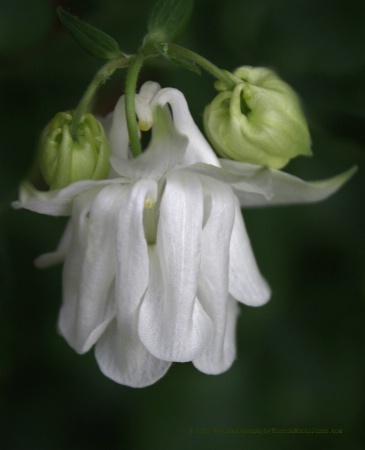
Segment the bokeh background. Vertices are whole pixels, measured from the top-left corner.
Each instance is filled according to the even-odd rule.
[[[181,43],[229,70],[241,65],[269,65],[296,88],[303,101],[312,134],[314,157],[295,160],[285,169],[309,181],[332,176],[356,164],[360,171],[341,191],[327,201],[316,205],[247,210],[243,212],[258,262],[274,293],[268,305],[257,309],[242,306],[237,332],[238,358],[230,371],[218,377],[201,374],[190,364],[175,364],[164,379],[149,388],[137,390],[113,383],[99,372],[92,352],[82,357],[75,354],[57,333],[55,326],[61,299],[61,266],[41,272],[32,266],[35,256],[55,248],[66,220],[52,218],[25,211],[13,211],[8,205],[17,198],[17,189],[32,163],[40,131],[56,112],[74,107],[100,64],[82,50],[60,26],[55,10],[59,5],[112,35],[126,52],[134,53],[143,36],[152,0],[0,0],[0,272],[1,306],[0,343],[1,395],[0,448],[14,450],[229,449],[361,450],[365,446],[364,407],[365,188],[364,172],[365,154],[365,77],[364,0],[197,0],[194,14]],[[196,121],[200,126],[203,108],[214,96],[211,77],[203,73],[201,77],[160,60],[149,62],[139,80],[151,79],[184,91]],[[119,72],[100,91],[94,110],[103,115],[112,109],[124,87],[123,72]],[[292,433],[252,434],[247,431],[269,429],[328,429],[328,433]]]

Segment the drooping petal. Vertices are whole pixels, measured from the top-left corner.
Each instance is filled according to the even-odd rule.
[[[67,224],[58,246],[56,250],[53,252],[40,255],[34,262],[35,266],[38,268],[47,268],[57,264],[63,262],[66,256],[70,246],[72,235],[72,223],[70,219]]]
[[[170,366],[168,362],[159,360],[150,354],[143,345],[138,335],[138,314],[142,298],[147,288],[149,277],[149,265],[148,248],[145,235],[143,218],[145,203],[157,201],[157,185],[155,181],[146,179],[138,182],[128,189],[119,206],[118,227],[116,247],[117,258],[116,277],[116,318],[109,326],[96,345],[95,352],[98,363],[103,373],[118,383],[135,387],[142,387],[152,384],[164,375]]]
[[[202,372],[210,374],[217,374],[226,371],[232,364],[235,354],[234,341],[226,342],[226,336],[231,333],[227,328],[228,296],[229,249],[235,214],[235,198],[229,186],[206,177],[202,178],[202,182],[207,191],[206,206],[211,210],[203,230],[201,258],[198,292],[198,297],[204,309],[212,320],[213,328],[213,339],[207,350],[199,357],[192,362]],[[232,326],[231,319],[228,324]]]
[[[252,250],[249,238],[247,234],[238,202],[237,201],[235,219],[231,237],[230,246],[229,277],[229,291],[235,299],[245,304],[252,306],[261,306],[269,300],[271,293],[269,286],[260,273]]]
[[[71,346],[79,353],[83,353],[89,350],[95,343],[103,332],[115,314],[115,307],[114,303],[115,289],[116,254],[115,249],[116,241],[118,210],[118,204],[125,194],[125,187],[112,184],[106,187],[95,196],[89,191],[75,198],[72,215],[72,240],[65,262],[63,274],[63,304],[60,312],[59,323],[59,328],[62,334]]]
[[[212,349],[209,348],[201,357],[193,361],[194,366],[199,370],[204,373],[213,375],[222,373],[230,368],[236,357],[236,330],[237,318],[240,312],[237,301],[235,300],[229,295],[227,301],[225,319],[225,323],[223,341],[221,344],[220,354],[215,354]]]
[[[156,382],[165,375],[172,362],[163,361],[150,354],[142,344],[136,332],[129,334],[126,333],[125,324],[119,324],[115,318],[108,327],[97,343],[95,349],[95,355],[100,369],[107,377],[120,384],[126,385],[131,387],[140,388],[148,386]],[[137,329],[137,319],[133,322],[128,324],[128,331],[130,327]]]
[[[150,279],[148,288],[141,307],[139,319],[139,336],[146,347],[155,357],[168,361],[186,362],[195,359],[207,349],[212,339],[212,322],[200,304],[196,296],[199,273],[203,209],[202,187],[198,178],[179,171],[168,176],[160,207],[160,216],[158,226],[156,247],[150,251]]]
[[[148,284],[149,269],[148,248],[146,240],[143,220],[146,202],[157,202],[158,186],[154,180],[144,179],[131,186],[121,203],[118,219],[117,244],[117,268],[116,291],[118,299],[117,312],[118,318],[123,318],[126,309],[131,308],[134,310],[139,306],[141,299],[145,292]]]

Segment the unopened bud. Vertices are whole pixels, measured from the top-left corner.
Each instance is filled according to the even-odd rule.
[[[71,125],[73,117],[73,112],[59,112],[46,127],[41,135],[39,153],[39,163],[41,171],[45,180],[51,189],[60,189],[76,181],[87,179],[97,180],[107,178],[109,173],[110,167],[109,157],[111,152],[109,143],[105,135],[103,127],[95,118],[91,113],[84,114],[75,129],[75,138],[71,132]]]
[[[217,153],[224,158],[277,168],[283,167],[293,158],[299,155],[311,155],[311,141],[307,124],[298,97],[292,88],[278,77],[276,73],[266,68],[256,68],[245,66],[233,72],[232,78],[236,84],[233,89],[229,89],[221,82],[216,82],[216,87],[220,92],[206,109],[204,115],[204,127],[210,141]]]

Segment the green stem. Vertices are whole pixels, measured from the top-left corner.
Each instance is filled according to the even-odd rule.
[[[125,102],[127,126],[129,137],[130,144],[133,157],[138,157],[141,153],[141,147],[138,130],[136,117],[135,100],[135,95],[137,84],[138,75],[143,64],[145,57],[142,53],[139,53],[132,58],[129,66],[126,80],[125,97]]]
[[[196,64],[209,73],[214,77],[219,80],[220,80],[226,84],[228,88],[233,88],[235,85],[235,83],[230,75],[228,71],[221,69],[215,65],[205,58],[194,52],[190,50],[175,44],[167,44],[167,55],[175,56],[179,57],[180,56],[191,61]]]
[[[77,140],[78,135],[77,128],[80,121],[82,117],[89,108],[91,102],[94,96],[100,85],[106,81],[114,72],[116,69],[121,68],[127,67],[129,63],[129,59],[124,56],[115,60],[107,62],[97,73],[94,78],[89,85],[79,103],[72,120],[70,132],[74,140]]]

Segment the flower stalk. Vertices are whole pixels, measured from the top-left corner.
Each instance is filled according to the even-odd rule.
[[[125,98],[126,118],[131,150],[133,157],[138,157],[141,153],[141,146],[136,118],[135,95],[137,85],[138,75],[142,67],[145,57],[143,53],[139,53],[132,58],[128,70],[126,79]]]
[[[234,88],[235,84],[234,78],[228,71],[220,69],[220,68],[205,58],[198,54],[190,50],[176,44],[170,43],[165,46],[165,54],[168,56],[177,58],[181,57],[192,62],[200,67],[210,74],[218,80],[222,81],[229,88]]]
[[[71,128],[71,135],[74,140],[77,140],[78,136],[78,126],[84,114],[87,112],[94,97],[101,84],[103,84],[117,69],[121,69],[127,67],[129,63],[129,58],[123,56],[111,61],[109,61],[101,67],[87,88],[77,107],[72,121]]]

